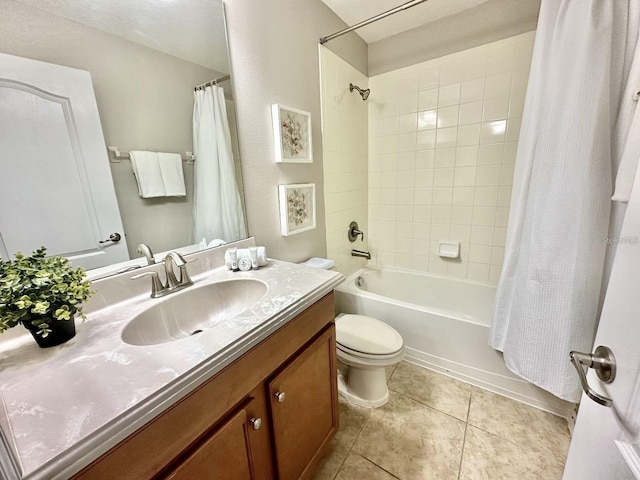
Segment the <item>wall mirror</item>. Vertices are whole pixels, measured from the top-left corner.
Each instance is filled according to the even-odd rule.
[[[186,196],[173,197],[141,198],[130,160],[110,161],[107,145],[117,146],[121,153],[137,150],[186,154],[193,151],[194,87],[219,78],[217,85],[223,88],[230,129],[236,181],[242,213],[244,206],[234,107],[222,1],[216,0],[184,0],[173,2],[138,0],[134,2],[94,2],[87,0],[0,0],[3,13],[0,17],[0,53],[90,72],[105,143],[101,161],[108,163],[123,228],[122,234],[126,247],[126,260],[139,257],[135,247],[144,242],[156,253],[190,245],[208,245],[214,238],[196,238],[193,231],[194,165],[187,161],[182,164],[186,190]],[[23,116],[5,108],[0,121],[13,126],[15,137],[29,137],[28,148],[5,147],[12,140],[0,134],[0,165],[4,184],[19,185],[22,192],[28,191],[30,199],[37,198],[36,207],[20,202],[21,213],[10,218],[0,215],[0,255],[12,257],[15,249],[7,246],[11,232],[20,232],[25,253],[42,245],[48,246],[50,254],[58,254],[43,237],[46,225],[63,222],[71,213],[46,210],[52,200],[51,190],[30,182],[26,172],[39,171],[37,165],[29,170],[28,155],[37,155],[37,162],[46,162],[48,177],[65,177],[54,151],[42,150],[41,141],[48,133],[30,131],[30,122],[18,123]],[[222,238],[228,242],[246,236],[246,215],[242,214],[243,234],[237,238]],[[102,189],[90,187],[89,195],[100,196]],[[111,232],[106,230],[97,241],[108,239]],[[108,250],[111,244],[107,242],[97,249]],[[79,237],[72,228],[67,238]],[[211,217],[220,217],[220,212],[211,211]]]

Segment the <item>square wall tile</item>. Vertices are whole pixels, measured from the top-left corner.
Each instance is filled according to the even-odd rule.
[[[435,150],[431,149],[432,150],[419,150],[415,152],[416,164],[416,169],[425,169],[434,168]]]
[[[421,131],[417,133],[416,138],[416,149],[419,150],[434,149],[436,145],[436,130],[428,130],[426,131]]]
[[[456,148],[441,148],[435,150],[435,168],[451,168],[455,166],[456,160]]]
[[[455,166],[459,167],[464,166],[476,166],[478,159],[478,147],[476,144],[471,146],[457,147],[456,149]]]
[[[462,125],[458,127],[457,144],[459,146],[468,146],[477,145],[479,142],[481,124],[471,124],[469,125]]]
[[[418,94],[417,92],[411,93],[398,96],[398,113],[401,114],[414,113],[418,111]]]
[[[439,128],[450,127],[458,125],[459,105],[453,105],[448,107],[438,108],[437,113],[437,127]]]
[[[420,111],[417,116],[417,130],[426,130],[435,129],[437,126],[437,111],[436,109]]]
[[[409,133],[417,131],[417,113],[410,113],[408,114],[404,114],[399,116],[398,123],[398,133]]]
[[[437,129],[436,143],[436,147],[439,148],[455,147],[457,140],[458,127],[450,127],[448,128],[441,128]]]
[[[458,104],[460,100],[460,89],[461,91],[460,83],[457,83],[445,86],[439,88],[438,105],[440,107]]]
[[[454,186],[459,187],[465,187],[475,186],[476,182],[476,167],[456,167],[454,175]]]
[[[434,109],[438,106],[438,88],[432,88],[432,89],[420,91],[418,99],[418,111]]]
[[[482,119],[482,112],[483,104],[480,100],[475,102],[463,103],[459,106],[459,115],[458,124],[463,125],[476,123],[480,123]]]
[[[433,187],[452,187],[454,183],[454,168],[436,168],[434,171]]]
[[[492,144],[480,145],[478,153],[478,165],[498,165],[502,164],[504,144],[500,143]]]
[[[477,78],[472,80],[468,80],[461,83],[460,99],[460,103],[463,103],[482,101],[484,97],[485,79],[483,78]]]

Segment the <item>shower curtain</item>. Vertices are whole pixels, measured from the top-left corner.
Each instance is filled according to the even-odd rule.
[[[194,223],[194,242],[199,242],[204,238],[208,242],[217,239],[231,241],[247,237],[244,215],[236,180],[234,162],[231,146],[231,140],[223,88],[214,85],[194,91],[193,132],[193,143],[195,156],[193,217]]]
[[[569,350],[591,351],[596,328],[609,228],[613,176],[616,172],[619,139],[624,138],[629,126],[621,104],[637,39],[637,0],[621,1],[583,0],[542,0],[515,170],[504,265],[497,293],[495,313],[489,342],[492,347],[503,352],[506,366],[518,375],[561,398],[573,402],[579,401],[580,390],[576,373],[568,358]]]

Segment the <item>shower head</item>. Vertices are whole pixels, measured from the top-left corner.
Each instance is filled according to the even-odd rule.
[[[357,86],[356,86],[351,83],[350,83],[349,88],[349,92],[353,92],[354,89],[358,91],[361,96],[363,101],[367,100],[370,94],[370,89],[367,89],[363,90]]]

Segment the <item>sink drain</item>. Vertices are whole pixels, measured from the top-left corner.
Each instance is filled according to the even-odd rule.
[[[202,332],[204,330],[198,329],[196,330],[191,333],[191,336],[195,335]]]

